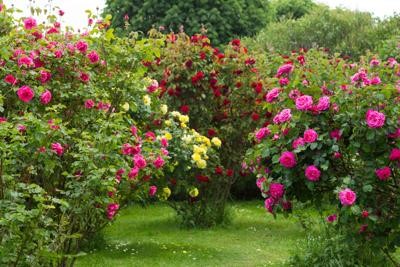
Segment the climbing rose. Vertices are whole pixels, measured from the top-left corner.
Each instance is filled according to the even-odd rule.
[[[40,102],[45,105],[49,103],[51,101],[52,97],[52,95],[50,91],[48,90],[47,90],[41,94],[40,98]]]
[[[36,27],[37,25],[37,23],[35,19],[31,17],[24,19],[24,28],[28,30],[30,30]]]
[[[321,173],[319,169],[315,166],[313,165],[309,165],[305,170],[305,176],[306,176],[308,180],[313,181],[318,181],[320,178]]]
[[[371,128],[380,128],[384,125],[385,121],[385,116],[384,114],[374,110],[368,110],[366,114],[366,119],[367,125]]]
[[[157,187],[153,185],[154,186],[150,186],[149,189],[149,194],[150,196],[154,196],[155,195],[157,191]]]
[[[22,86],[22,87],[18,89],[17,94],[20,100],[27,103],[31,101],[34,96],[34,92],[33,91],[30,87],[26,86]]]
[[[289,151],[286,151],[281,154],[279,161],[282,166],[286,168],[292,168],[297,164],[295,155],[294,153]]]
[[[279,183],[271,183],[269,189],[268,193],[274,200],[278,200],[282,198],[284,193],[284,189],[285,189],[284,185]]]
[[[354,204],[356,200],[356,195],[351,189],[347,188],[339,192],[339,197],[340,201],[343,206],[350,206]]]
[[[390,168],[386,166],[386,167],[378,169],[375,170],[375,173],[378,178],[383,181],[388,180],[390,178],[391,174],[391,170]]]
[[[51,146],[52,151],[56,153],[58,156],[62,156],[64,152],[64,150],[63,146],[59,143],[52,143]]]
[[[268,212],[273,213],[273,209],[275,205],[275,202],[273,198],[271,196],[269,199],[268,197],[265,201],[265,210],[266,208]]]
[[[312,143],[316,141],[318,137],[318,135],[316,131],[312,129],[307,129],[304,133],[303,138],[306,143]]]

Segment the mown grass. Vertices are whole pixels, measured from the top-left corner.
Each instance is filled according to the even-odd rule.
[[[161,204],[152,206],[145,209],[140,207],[132,207],[122,211],[116,222],[104,230],[104,242],[99,242],[97,248],[90,251],[77,261],[77,266],[87,267],[92,266],[112,267],[119,266],[252,266],[282,266],[291,253],[297,249],[299,242],[306,234],[295,218],[284,218],[280,216],[275,220],[271,215],[266,213],[261,201],[235,203],[231,205],[232,223],[228,226],[215,227],[211,229],[181,229],[176,221],[174,211],[167,206]]]

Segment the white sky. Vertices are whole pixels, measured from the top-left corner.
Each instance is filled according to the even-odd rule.
[[[67,25],[72,26],[76,29],[85,27],[87,24],[87,20],[85,10],[90,9],[96,12],[96,7],[103,8],[106,0],[53,0],[51,5],[57,6],[64,10],[65,14],[61,21],[63,23]],[[341,7],[345,7],[353,10],[368,11],[374,13],[374,15],[381,17],[389,16],[396,12],[400,14],[400,0],[317,0],[317,2],[324,3],[332,7],[340,6]],[[30,15],[29,7],[32,6],[44,8],[49,6],[49,0],[2,0],[9,7],[12,3],[18,8],[24,10],[23,15],[26,16]]]

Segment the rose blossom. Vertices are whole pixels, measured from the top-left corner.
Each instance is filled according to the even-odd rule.
[[[264,182],[266,181],[266,178],[264,177],[260,177],[262,178],[258,178],[256,181],[256,184],[259,189],[262,190]]]
[[[299,97],[295,99],[296,108],[299,110],[305,111],[311,109],[313,104],[313,100],[311,96],[305,95]]]
[[[47,71],[43,70],[42,70],[39,72],[40,76],[38,79],[40,80],[42,84],[44,84],[50,80],[51,78],[51,73]]]
[[[385,116],[384,114],[374,110],[372,110],[371,109],[367,111],[366,116],[366,122],[370,129],[371,128],[380,128],[384,125],[385,121]]]
[[[266,101],[269,103],[273,102],[273,101],[279,97],[280,92],[280,88],[273,88],[272,90],[267,93],[266,97]]]
[[[154,196],[155,195],[157,191],[157,187],[153,185],[149,187],[149,194],[150,196]]]
[[[133,156],[135,157],[133,159],[134,163],[134,166],[140,169],[141,169],[145,168],[147,164],[145,159],[141,154],[137,154]]]
[[[112,204],[108,204],[107,209],[107,218],[110,220],[112,220],[119,208],[119,205],[115,203],[110,203]]]
[[[153,162],[154,167],[157,169],[158,169],[162,168],[165,163],[164,159],[160,156],[158,156]]]
[[[292,116],[291,114],[291,110],[289,109],[284,109],[273,118],[273,122],[276,124],[279,124],[284,123],[290,120]]]
[[[58,156],[62,156],[64,152],[64,150],[63,146],[59,143],[52,143],[51,146],[51,150],[57,154]]]
[[[309,165],[305,170],[305,175],[307,178],[309,180],[315,182],[313,181],[318,181],[320,177],[321,173],[319,169],[315,166],[313,165]]]
[[[394,150],[393,148],[389,157],[389,160],[394,161],[400,161],[400,149],[398,148],[394,148]]]
[[[312,143],[316,141],[318,137],[318,135],[316,131],[312,129],[308,129],[304,132],[303,137],[304,141],[307,143]]]
[[[291,64],[285,64],[283,65],[278,68],[276,76],[279,78],[280,77],[284,74],[289,74],[294,70],[294,66]]]
[[[82,53],[86,53],[87,49],[88,49],[88,45],[85,41],[79,40],[75,45],[76,48]]]
[[[354,204],[356,200],[356,194],[351,189],[347,188],[339,192],[339,199],[342,205],[345,206],[350,206]]]
[[[95,51],[91,51],[87,56],[87,57],[90,61],[93,65],[94,64],[98,62],[99,62],[100,58],[97,52]]]
[[[89,99],[85,101],[85,105],[84,103],[86,109],[90,109],[93,108],[95,103],[94,102],[92,99]]]
[[[296,157],[294,153],[289,151],[286,151],[282,153],[279,159],[280,164],[284,167],[287,168],[292,168],[297,164],[296,159]]]
[[[269,187],[269,191],[268,192],[271,197],[275,200],[278,200],[282,198],[284,194],[284,190],[285,188],[283,184],[277,183],[271,183]]]
[[[47,90],[41,94],[40,98],[40,102],[45,105],[49,103],[51,101],[52,97],[52,95],[50,91],[48,90]]]
[[[379,168],[381,169],[376,169],[375,172],[376,176],[381,180],[384,181],[389,179],[391,175],[391,170],[390,168],[386,166],[387,167]]]
[[[273,213],[273,209],[275,205],[275,202],[273,198],[271,197],[266,199],[264,204],[265,206],[265,208],[268,212]]]
[[[13,76],[14,75],[8,74],[4,79],[5,82],[11,85],[15,85],[17,83],[17,79]]]
[[[34,96],[34,92],[33,91],[30,87],[26,86],[22,86],[22,87],[18,89],[17,94],[20,100],[26,103],[30,102]]]
[[[298,137],[298,138],[294,140],[292,144],[292,148],[295,149],[301,146],[304,146],[305,143],[303,138],[302,137]]]
[[[269,128],[265,127],[264,127],[260,129],[255,133],[255,135],[256,139],[260,142],[264,137],[268,136],[271,132]]]
[[[28,30],[30,30],[36,27],[37,25],[37,23],[35,19],[31,17],[24,19],[24,28]]]
[[[335,214],[331,214],[333,215],[329,215],[326,219],[327,222],[331,223],[337,220],[337,215]]]
[[[328,96],[324,96],[320,98],[318,103],[317,106],[317,110],[320,111],[324,111],[329,109],[330,105],[330,98]]]
[[[131,168],[131,169],[128,174],[128,178],[131,179],[131,180],[136,178],[137,177],[140,170],[138,167],[135,167]]]
[[[330,132],[330,137],[335,140],[337,141],[341,138],[341,134],[342,134],[340,129],[336,129]]]

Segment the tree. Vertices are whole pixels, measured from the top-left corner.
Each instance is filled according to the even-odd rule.
[[[239,36],[247,36],[254,35],[260,29],[268,23],[270,17],[269,0],[188,0],[184,1],[158,0],[107,0],[104,14],[113,14],[112,23],[112,27],[122,30],[124,27],[124,20],[129,20],[129,26],[127,30],[139,31],[146,32],[153,27],[158,27],[162,26],[166,29],[164,30],[178,32],[182,24],[186,33],[191,34],[199,33],[203,27],[207,29],[207,34],[214,44],[218,44],[226,43],[233,38]],[[129,19],[125,16],[128,15]]]

